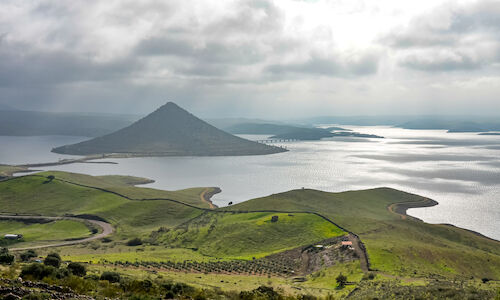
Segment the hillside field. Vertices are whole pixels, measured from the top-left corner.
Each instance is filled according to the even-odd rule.
[[[128,278],[152,278],[185,282],[200,288],[219,288],[224,291],[254,289],[262,285],[271,286],[286,294],[345,297],[351,292],[364,295],[377,285],[378,296],[396,292],[403,295],[409,291],[426,292],[425,287],[429,285],[441,291],[456,290],[459,282],[488,295],[496,292],[500,275],[500,243],[466,230],[446,225],[431,225],[403,214],[406,207],[428,206],[436,204],[430,199],[388,188],[333,193],[304,189],[285,192],[251,200],[228,207],[212,209],[200,196],[203,192],[214,188],[201,187],[177,191],[164,191],[134,186],[151,181],[143,178],[124,176],[92,176],[62,172],[42,172],[0,182],[0,213],[51,216],[81,215],[92,216],[108,221],[116,231],[104,239],[76,245],[38,250],[39,257],[57,250],[65,260],[85,262],[91,272],[98,273],[107,270],[116,270]],[[19,222],[7,221],[0,222],[0,230],[26,234],[26,242],[36,243],[37,239],[58,240],[88,235],[89,230],[83,223],[65,220],[42,224],[25,225]],[[355,241],[359,238],[365,247],[369,262],[369,271],[364,268],[360,252],[341,246],[341,241]],[[334,279],[341,273],[347,275],[350,284],[340,290]],[[140,243],[128,243],[134,239],[139,239]]]

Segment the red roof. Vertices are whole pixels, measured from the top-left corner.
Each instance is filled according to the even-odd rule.
[[[341,242],[342,246],[352,246],[352,242],[350,241],[343,241]]]

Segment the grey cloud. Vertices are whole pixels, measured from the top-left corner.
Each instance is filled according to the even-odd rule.
[[[204,63],[233,64],[251,64],[261,61],[264,57],[263,53],[254,48],[248,43],[236,43],[232,44],[213,41],[201,45],[196,41],[192,41],[189,37],[183,38],[170,37],[166,36],[161,36],[147,39],[140,42],[137,46],[134,52],[143,56],[174,56],[193,59],[191,60]]]
[[[459,52],[455,52],[453,53],[448,53],[445,55],[440,55],[436,53],[421,53],[409,55],[400,60],[399,64],[405,67],[417,70],[434,72],[443,71],[466,70],[470,70],[477,69],[483,66],[484,62]]]
[[[492,0],[482,0],[471,3],[461,5],[451,2],[427,14],[422,15],[412,20],[406,28],[399,28],[381,38],[380,42],[390,47],[399,54],[399,65],[406,68],[429,72],[441,72],[479,69],[500,62],[500,2]]]
[[[44,51],[40,50],[26,53],[22,49],[24,45],[7,45],[2,42],[0,52],[0,86],[22,86],[48,84],[60,84],[77,81],[86,81],[115,80],[138,70],[139,66],[138,62],[134,59],[129,57],[121,58],[106,62],[98,62],[88,58],[78,56],[71,52],[59,50],[53,51]]]
[[[378,63],[379,57],[372,54],[366,54],[356,58],[345,58],[343,59],[335,57],[324,58],[313,54],[307,61],[299,63],[279,64],[271,65],[267,67],[267,71],[273,74],[310,74],[326,76],[341,77],[359,76],[372,74],[377,72]]]

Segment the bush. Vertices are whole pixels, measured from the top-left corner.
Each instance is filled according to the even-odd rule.
[[[337,283],[340,288],[346,287],[345,286],[347,283],[347,277],[341,273],[337,276],[336,281]]]
[[[121,277],[119,273],[115,272],[112,272],[106,271],[101,274],[100,280],[106,280],[113,283],[118,282],[120,281]]]
[[[35,279],[40,280],[46,277],[51,277],[55,276],[56,272],[57,269],[52,266],[49,266],[37,263],[33,263],[24,267],[23,267],[21,272],[20,277],[24,279]]]
[[[44,261],[44,264],[48,266],[52,266],[58,268],[60,267],[62,261],[60,256],[56,253],[51,253],[49,254],[48,254]]]
[[[76,262],[72,262],[68,264],[67,268],[73,275],[77,276],[82,277],[86,275],[86,268],[83,264]]]
[[[1,249],[0,250],[0,264],[12,264],[14,261],[14,255],[11,255],[8,250],[7,248],[3,248]]]
[[[30,260],[30,259],[38,256],[36,252],[33,250],[28,250],[20,254],[20,257],[21,261],[25,262]]]
[[[278,300],[283,299],[283,297],[271,287],[265,286],[261,286],[251,291],[244,291],[240,292],[239,298],[244,300],[263,299]]]
[[[139,238],[134,238],[132,239],[127,242],[127,246],[138,246],[143,244],[142,240]]]
[[[47,293],[31,293],[21,298],[24,300],[47,300],[51,299],[51,295]]]

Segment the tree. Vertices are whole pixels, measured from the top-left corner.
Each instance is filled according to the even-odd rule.
[[[31,264],[23,267],[21,272],[20,277],[24,279],[35,279],[40,280],[46,277],[56,276],[55,275],[57,269],[52,266],[48,266],[37,263],[33,263]]]
[[[140,238],[134,238],[130,240],[127,243],[128,246],[137,246],[142,245],[143,242],[142,241]]]
[[[11,255],[8,250],[7,248],[3,248],[1,249],[0,250],[0,264],[12,264],[14,261],[14,255]]]
[[[82,264],[77,262],[70,262],[67,267],[70,272],[74,275],[81,277],[82,277],[86,275],[86,269],[85,265]]]
[[[121,278],[120,274],[116,272],[115,272],[106,271],[101,274],[100,280],[106,280],[112,283],[117,282],[119,282]]]
[[[48,254],[44,261],[44,264],[48,266],[52,266],[58,268],[60,267],[62,261],[60,256],[56,253],[51,253],[49,254]]]
[[[347,283],[347,277],[341,273],[337,276],[336,281],[337,283],[340,288],[346,287],[345,286]]]
[[[36,252],[35,251],[30,249],[20,254],[20,257],[21,261],[25,262],[30,260],[30,259],[38,256]]]

